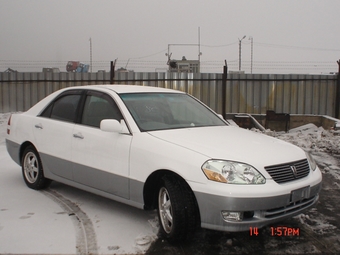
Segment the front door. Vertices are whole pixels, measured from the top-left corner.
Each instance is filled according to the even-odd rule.
[[[115,119],[119,121],[123,118],[116,104],[112,98],[106,94],[97,92],[89,91],[86,96],[84,107],[80,123],[75,125],[73,130],[72,147],[73,175],[75,181],[81,184],[125,198],[129,200],[129,154],[132,137],[130,134],[123,134],[104,131],[100,130],[100,121],[104,119]]]

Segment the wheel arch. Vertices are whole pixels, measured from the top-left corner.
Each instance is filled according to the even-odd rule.
[[[160,234],[166,238],[171,243],[178,243],[182,242],[199,228],[201,223],[200,213],[196,197],[190,186],[183,177],[169,170],[158,170],[151,174],[146,180],[143,192],[144,200],[144,209],[157,209],[158,218],[160,223]],[[168,210],[168,203],[172,209]],[[172,219],[166,222],[163,219]],[[165,189],[166,195],[163,194]],[[172,216],[167,217],[168,214]]]
[[[23,154],[25,150],[28,146],[33,146],[35,150],[36,150],[35,146],[29,141],[27,141],[21,144],[23,145],[20,146],[19,155],[19,161],[21,166],[22,164],[22,160]]]
[[[157,199],[158,191],[162,182],[162,177],[166,176],[179,179],[185,185],[186,185],[191,192],[195,200],[194,203],[195,203],[198,215],[200,215],[199,210],[199,209],[195,195],[190,186],[183,177],[172,171],[164,169],[160,169],[152,173],[147,179],[144,185],[143,191],[144,207],[145,210],[152,210],[157,208]]]

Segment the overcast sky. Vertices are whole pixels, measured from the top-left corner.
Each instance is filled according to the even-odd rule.
[[[340,59],[340,35],[339,31],[340,19],[340,0],[167,0],[20,0],[0,0],[0,71],[5,71],[8,67],[22,71],[41,70],[41,67],[58,66],[64,72],[67,60],[76,60],[90,64],[90,37],[92,42],[92,58],[93,72],[100,69],[109,70],[109,61],[118,59],[117,66],[137,71],[153,71],[166,68],[167,57],[164,53],[172,53],[171,58],[180,60],[184,55],[188,59],[197,60],[200,49],[201,55],[202,72],[222,72],[224,60],[228,61],[229,70],[237,71],[239,67],[239,40],[246,36],[242,41],[242,70],[249,73],[251,64],[251,36],[253,40],[253,73],[306,73],[337,72],[338,68],[336,61]],[[190,46],[184,46],[180,44],[195,44]]]

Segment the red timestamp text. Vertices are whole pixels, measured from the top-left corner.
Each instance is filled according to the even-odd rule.
[[[259,227],[250,227],[249,229],[250,233],[249,231],[250,236],[258,236],[259,233],[258,228]]]
[[[270,227],[270,235],[273,236],[300,236],[300,228],[289,227],[285,226],[279,226],[275,227]],[[259,231],[258,227],[250,227],[249,230],[249,235],[252,236],[257,236],[259,235]]]
[[[271,232],[271,236],[300,236],[300,228],[296,228],[284,226],[279,226],[275,227],[270,227]]]

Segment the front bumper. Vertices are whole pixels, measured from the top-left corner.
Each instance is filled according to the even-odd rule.
[[[201,223],[201,227],[209,229],[231,232],[249,231],[250,227],[256,227],[260,228],[267,225],[275,223],[302,213],[314,205],[318,201],[321,188],[321,182],[316,185],[310,187],[308,191],[308,196],[300,200],[292,201],[292,193],[288,194],[269,197],[247,198],[241,198],[218,196],[199,192],[195,192],[196,198],[200,209]],[[244,213],[243,219],[238,221],[228,220],[224,219],[222,215],[221,211],[240,212]]]

